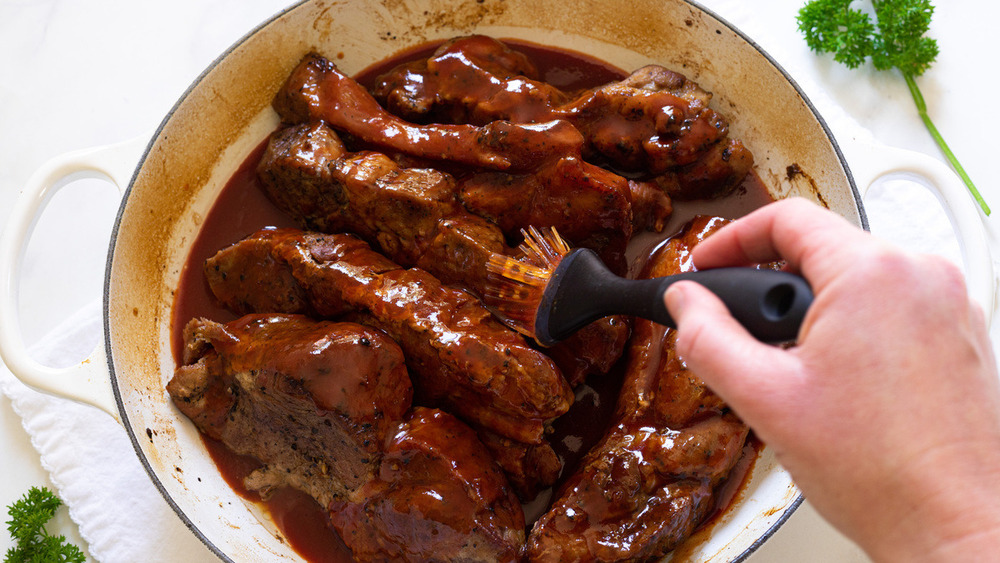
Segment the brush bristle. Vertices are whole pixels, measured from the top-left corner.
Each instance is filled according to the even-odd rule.
[[[488,275],[485,296],[486,303],[503,322],[513,329],[531,338],[535,337],[535,322],[538,308],[553,271],[570,249],[568,245],[559,235],[555,228],[537,229],[533,226],[521,231],[525,241],[518,247],[521,259],[499,254],[493,254],[487,264]]]

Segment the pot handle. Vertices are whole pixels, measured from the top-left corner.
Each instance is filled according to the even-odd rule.
[[[53,368],[40,364],[31,358],[22,339],[18,316],[19,275],[28,240],[45,205],[57,191],[76,180],[94,178],[111,181],[123,195],[136,165],[149,140],[148,135],[117,144],[67,153],[49,160],[31,176],[16,203],[0,240],[0,346],[0,356],[13,374],[25,384],[41,392],[93,405],[107,412],[120,422],[116,400],[111,386],[103,339],[88,358],[73,366],[65,368]]]
[[[891,175],[911,179],[929,188],[937,197],[948,216],[962,251],[969,296],[982,306],[988,327],[993,319],[997,281],[982,215],[961,179],[942,161],[917,152],[891,147],[877,143],[858,142],[852,146],[848,155],[852,173],[863,198],[879,178]]]

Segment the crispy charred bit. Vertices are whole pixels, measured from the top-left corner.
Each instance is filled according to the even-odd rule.
[[[484,124],[500,119],[522,124],[564,120],[574,125],[585,138],[584,157],[597,162],[604,162],[618,170],[643,174],[648,179],[667,173],[669,181],[681,182],[674,192],[692,199],[711,197],[714,193],[726,193],[738,184],[749,170],[746,159],[720,160],[709,153],[716,144],[728,145],[728,122],[708,106],[712,95],[684,76],[655,64],[640,68],[623,80],[578,93],[565,93],[537,79],[537,73],[529,61],[499,41],[483,36],[467,36],[444,43],[429,59],[403,64],[380,77],[372,93],[392,112],[414,121]],[[686,167],[713,169],[711,175],[679,170]],[[698,182],[711,176],[711,186]]]
[[[526,345],[524,339],[495,320],[476,298],[464,291],[446,286],[422,269],[404,269],[374,251],[365,243],[351,235],[326,235],[289,229],[263,230],[223,250],[207,262],[205,272],[212,292],[226,306],[254,301],[246,296],[257,288],[241,283],[238,273],[268,259],[287,268],[298,287],[289,291],[304,291],[313,310],[321,316],[338,316],[350,312],[353,318],[383,330],[402,346],[420,404],[439,405],[471,422],[518,441],[533,444],[541,443],[545,422],[567,411],[574,395],[557,367],[548,357]],[[223,277],[214,265],[225,263],[235,268]]]
[[[667,172],[652,179],[649,183],[656,185],[666,194],[677,200],[711,199],[723,196],[730,192],[743,181],[753,167],[753,155],[739,140],[725,139],[713,145],[703,153],[697,161]]]
[[[387,442],[377,475],[351,498],[330,503],[330,521],[358,561],[448,561],[485,562],[521,560],[525,536],[525,524],[522,509],[499,469],[471,429],[454,417],[439,410],[416,407]]]
[[[299,315],[249,315],[225,324],[193,318],[184,329],[184,365],[178,367],[166,389],[174,403],[204,433],[236,453],[254,457],[263,464],[246,478],[243,485],[267,498],[271,491],[287,485],[304,491],[323,505],[351,494],[375,476],[383,442],[391,436],[409,408],[413,391],[399,346],[380,331],[352,323],[319,322]]]
[[[563,483],[552,508],[535,523],[528,540],[528,559],[535,561],[594,560],[655,560],[673,549],[691,535],[713,508],[717,485],[725,481],[740,455],[749,430],[696,375],[688,371],[675,352],[675,332],[648,321],[636,320],[624,379],[611,428],[580,464],[580,468]],[[659,251],[645,275],[655,277],[690,270],[690,248],[721,225],[722,219],[699,217]]]
[[[628,344],[631,333],[630,319],[624,316],[610,316],[591,323],[575,333],[569,338],[544,350],[560,368],[570,385],[575,388],[592,375],[602,376],[610,371],[622,356]]]
[[[631,193],[633,214],[633,231],[640,231],[644,230],[658,232],[663,231],[673,211],[673,205],[669,192],[663,189],[654,181],[639,181],[629,180],[628,184]]]
[[[546,439],[538,444],[527,444],[510,439],[484,428],[477,428],[477,434],[479,439],[489,452],[496,463],[504,471],[512,488],[522,502],[528,502],[535,498],[541,490],[556,483],[563,469],[562,463],[551,444]]]

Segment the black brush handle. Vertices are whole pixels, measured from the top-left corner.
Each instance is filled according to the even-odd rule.
[[[585,249],[578,249],[565,257],[554,273],[545,297],[542,301],[536,321],[537,339],[544,344],[564,339],[587,324],[605,316],[619,314],[637,316],[674,328],[676,324],[664,305],[663,296],[669,286],[678,281],[691,280],[705,286],[723,301],[733,316],[755,337],[764,342],[781,342],[795,340],[806,312],[813,299],[812,289],[804,278],[787,272],[766,269],[744,268],[719,268],[645,280],[628,280],[611,273],[593,252]]]

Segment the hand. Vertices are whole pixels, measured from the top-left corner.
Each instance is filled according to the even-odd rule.
[[[677,283],[665,294],[666,305],[678,323],[677,352],[735,411],[775,453],[817,510],[875,559],[964,561],[994,559],[1000,550],[1000,383],[981,308],[969,300],[961,273],[943,258],[907,254],[851,225],[838,216],[799,198],[771,204],[737,221],[705,240],[692,254],[698,269],[784,260],[790,270],[799,272],[813,285],[815,300],[806,316],[796,346],[784,349],[759,343],[742,328],[714,295],[693,282]]]

